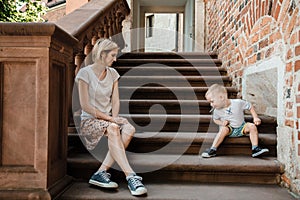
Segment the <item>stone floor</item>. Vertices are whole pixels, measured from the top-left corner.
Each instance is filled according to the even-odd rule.
[[[197,184],[180,183],[176,184],[172,183],[168,184],[162,184],[154,183],[144,184],[147,186],[148,192],[147,196],[137,197],[131,196],[125,183],[121,183],[118,190],[107,190],[91,186],[87,183],[81,182],[75,182],[58,200],[98,200],[103,199],[107,200],[112,199],[112,200],[123,199],[127,200],[132,199],[140,199],[163,200],[291,200],[300,199],[299,197],[276,185],[259,185],[247,184],[243,185],[237,184]]]

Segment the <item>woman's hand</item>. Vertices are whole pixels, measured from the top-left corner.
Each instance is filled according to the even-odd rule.
[[[120,117],[113,117],[112,119],[112,123],[113,122],[119,125],[120,125],[128,123],[128,120],[126,118]]]

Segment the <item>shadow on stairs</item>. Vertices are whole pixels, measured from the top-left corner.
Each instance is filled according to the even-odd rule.
[[[286,200],[295,198],[284,189],[278,186],[284,168],[276,159],[276,120],[266,116],[260,116],[263,124],[258,127],[260,134],[260,144],[269,148],[271,153],[266,157],[260,159],[251,157],[250,142],[248,137],[236,138],[227,138],[220,147],[216,158],[202,159],[199,154],[211,144],[218,127],[212,123],[209,104],[205,100],[204,95],[210,85],[214,83],[223,84],[228,90],[230,98],[237,98],[237,90],[231,86],[231,80],[216,54],[194,53],[129,53],[120,56],[115,66],[121,77],[119,82],[121,107],[120,114],[128,119],[136,128],[137,132],[128,149],[128,158],[134,170],[144,178],[145,185],[148,189],[148,196],[141,198],[150,199],[244,199]],[[69,127],[68,173],[77,181],[60,197],[61,200],[78,199],[86,200],[91,199],[134,199],[128,191],[124,175],[116,169],[111,169],[112,179],[120,184],[120,188],[114,192],[89,186],[87,182],[90,177],[99,167],[102,155],[97,159],[86,150],[80,139],[80,133],[77,133],[75,127]],[[106,142],[104,138],[100,143],[101,149],[106,149]],[[251,117],[247,116],[245,121],[252,121]]]

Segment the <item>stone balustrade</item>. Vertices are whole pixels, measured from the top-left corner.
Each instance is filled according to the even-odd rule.
[[[122,22],[129,13],[130,11],[126,0],[91,0],[86,4],[78,9],[60,19],[56,24],[61,27],[67,32],[72,35],[79,40],[78,46],[74,47],[74,62],[76,66],[75,74],[79,69],[82,65],[86,65],[90,64],[91,60],[89,57],[89,53],[90,53],[94,44],[98,38],[110,38],[118,44],[121,50],[125,47],[125,43],[122,34]]]
[[[49,199],[55,196],[65,188],[72,179],[66,175],[67,165],[67,147],[68,113],[67,106],[72,97],[66,91],[70,87],[68,79],[73,72],[73,48],[79,41],[54,24],[50,23],[0,23],[0,199]]]

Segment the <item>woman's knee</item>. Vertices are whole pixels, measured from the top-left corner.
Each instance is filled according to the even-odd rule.
[[[119,132],[120,128],[119,125],[115,124],[116,123],[111,123],[107,128],[107,132],[108,136],[111,135],[120,135],[120,130]]]
[[[129,124],[127,124],[122,127],[124,133],[125,131],[125,133],[130,135],[133,136],[136,130],[135,127],[128,123]]]

